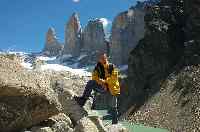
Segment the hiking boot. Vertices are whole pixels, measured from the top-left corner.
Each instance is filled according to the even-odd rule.
[[[112,114],[112,124],[117,124],[118,122],[118,113],[117,109],[113,109],[112,112],[111,116]]]
[[[84,106],[87,100],[87,98],[81,97],[79,97],[75,96],[74,98],[77,103],[82,107]]]

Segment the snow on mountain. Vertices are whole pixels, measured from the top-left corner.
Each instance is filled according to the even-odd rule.
[[[82,76],[91,76],[91,73],[86,71],[85,69],[75,69],[65,66],[57,64],[46,64],[41,66],[41,70],[46,70],[61,71],[67,71],[72,73],[73,74],[79,75]]]
[[[49,57],[43,56],[39,56],[36,58],[44,61],[51,61],[56,59],[56,57]]]
[[[76,75],[83,76],[91,76],[91,71],[93,70],[94,66],[92,65],[88,65],[87,67],[81,68],[79,66],[79,61],[85,57],[86,57],[86,55],[82,55],[73,61],[73,63],[71,63],[71,59],[75,59],[70,55],[66,55],[61,57],[50,57],[44,56],[40,54],[36,54],[21,52],[12,52],[8,51],[10,52],[0,52],[0,54],[14,54],[21,57],[23,61],[22,60],[21,65],[25,68],[30,70],[34,70],[34,66],[33,66],[36,61],[38,61],[38,60],[43,62],[44,63],[40,64],[39,69],[37,66],[37,70],[48,71],[46,70],[55,71],[66,71]],[[128,69],[128,65],[121,65],[123,66],[119,66],[119,70],[121,71],[125,71]],[[60,61],[64,58],[66,60],[68,60],[68,62],[62,63],[62,61]]]
[[[20,64],[25,68],[31,70],[33,69],[33,65],[34,61],[35,60],[39,60],[45,63],[41,65],[37,70],[41,70],[46,71],[46,70],[57,71],[67,71],[73,74],[79,75],[82,76],[91,76],[91,73],[82,68],[78,68],[78,63],[74,63],[73,65],[66,65],[68,66],[60,64],[59,59],[59,58],[54,57],[50,57],[39,55],[33,56],[35,55],[28,55],[27,57],[27,53],[21,52],[9,52],[9,54],[14,54],[19,55],[23,58],[25,59],[23,60],[33,60],[33,61],[24,61]],[[64,57],[66,58],[70,58],[71,56],[69,55],[67,56]]]

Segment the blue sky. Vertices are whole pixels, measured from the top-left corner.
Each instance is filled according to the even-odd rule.
[[[83,26],[87,23],[88,19],[95,18],[105,18],[112,21],[115,16],[119,13],[128,9],[130,6],[135,4],[135,0],[0,0],[0,49],[6,50],[9,49],[14,49],[18,51],[35,52],[41,51],[44,46],[45,40],[45,35],[49,27],[54,27],[56,31],[58,39],[62,42],[64,41],[64,28],[66,23],[73,12],[78,12],[80,16],[81,25]]]

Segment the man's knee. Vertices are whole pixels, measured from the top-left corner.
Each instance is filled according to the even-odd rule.
[[[89,80],[87,83],[87,85],[93,86],[97,84],[98,83],[94,80]]]

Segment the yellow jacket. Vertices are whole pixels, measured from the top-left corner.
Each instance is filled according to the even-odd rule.
[[[105,77],[105,79],[104,79],[107,85],[110,92],[113,96],[119,95],[120,93],[120,85],[118,79],[118,72],[117,68],[114,67],[111,74],[109,73],[108,69],[108,65],[104,65]],[[92,73],[92,80],[96,80],[98,84],[100,78],[98,74],[98,71],[96,70],[95,69]]]

